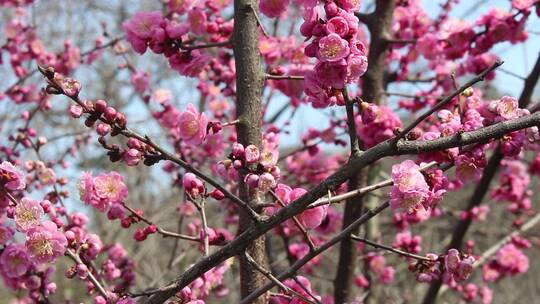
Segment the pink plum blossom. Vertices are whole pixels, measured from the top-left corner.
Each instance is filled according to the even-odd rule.
[[[186,111],[182,112],[179,117],[178,127],[180,136],[187,144],[194,145],[198,145],[202,143],[205,138],[207,134],[207,130],[208,120],[204,113],[200,114],[199,113],[193,104],[189,103],[187,107]]]
[[[336,62],[348,56],[350,51],[348,42],[335,33],[332,33],[327,36],[320,39],[318,45],[318,58],[323,61],[330,62]]]
[[[43,216],[44,212],[39,202],[30,198],[24,197],[17,205],[15,209],[14,218],[16,225],[18,230],[24,232],[34,226],[38,225],[42,216]]]
[[[65,252],[67,244],[66,237],[61,233],[53,222],[45,221],[40,225],[31,227],[27,232],[27,237],[25,245],[31,257],[38,263],[46,263],[52,261]]]
[[[11,278],[15,278],[23,276],[30,268],[32,264],[32,262],[29,256],[25,247],[21,244],[16,243],[12,243],[4,248],[0,256],[0,269],[2,273]]]
[[[278,17],[283,14],[286,10],[289,4],[289,0],[261,0],[259,4],[260,11],[265,15],[268,17],[273,18]]]
[[[17,190],[23,190],[26,186],[24,173],[19,169],[11,163],[7,161],[3,161],[0,165],[0,189],[5,188],[12,191]]]
[[[392,179],[394,184],[391,190],[390,197],[390,205],[394,210],[408,212],[412,211],[419,208],[423,208],[422,203],[429,197],[429,187],[423,175],[420,171],[420,167],[410,160],[407,160],[392,167]]]

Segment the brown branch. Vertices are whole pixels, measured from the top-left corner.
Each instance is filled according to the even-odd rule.
[[[414,254],[407,252],[382,244],[371,241],[367,239],[363,238],[353,235],[351,235],[351,239],[367,244],[376,248],[381,249],[395,253],[403,256],[409,258],[411,258],[422,261],[430,261],[432,262],[434,260],[427,258],[427,257]]]
[[[350,148],[351,156],[356,156],[360,154],[360,148],[359,141],[356,129],[356,125],[354,113],[354,102],[350,98],[347,90],[345,86],[342,90],[342,94],[344,98],[347,116],[347,120],[348,130],[350,141]]]
[[[244,255],[247,261],[261,273],[264,275],[277,286],[281,289],[286,293],[291,293],[297,296],[303,300],[311,304],[314,304],[314,302],[292,289],[291,289],[285,285],[274,276],[271,272],[260,265],[251,257],[248,253],[244,252]]]
[[[454,98],[462,93],[467,89],[478,82],[485,80],[486,75],[493,71],[504,63],[501,61],[496,61],[495,63],[475,77],[456,90],[451,94],[443,99],[430,109],[424,113],[408,126],[393,139],[397,141],[397,140],[405,137],[408,133],[431,115],[442,108]]]
[[[180,49],[188,51],[193,50],[199,49],[203,49],[217,47],[226,47],[231,45],[232,43],[232,41],[228,40],[227,41],[221,42],[210,43],[195,45],[185,45],[180,43],[179,45]]]
[[[284,280],[294,275],[298,270],[312,259],[346,238],[348,238],[350,233],[355,229],[388,207],[390,202],[386,201],[375,208],[366,212],[360,217],[339,233],[314,251],[307,254],[301,259],[297,261],[287,270],[277,276],[277,280]],[[271,282],[266,285],[258,289],[240,302],[240,304],[245,304],[250,303],[264,293],[269,290],[274,286],[274,282]]]
[[[320,199],[308,206],[308,208],[315,208],[324,205],[332,204],[333,203],[337,203],[350,198],[368,193],[384,187],[391,186],[393,183],[392,179],[388,179],[365,187],[364,187],[350,191],[337,195],[329,197],[324,197]],[[425,164],[420,167],[420,171],[426,170],[440,163],[434,161],[427,164]]]
[[[157,227],[157,232],[163,236],[164,237],[171,237],[179,239],[187,240],[201,243],[201,241],[199,238],[182,234],[168,231],[156,225]],[[124,202],[123,207],[139,220],[147,224],[148,225],[155,225],[155,224],[146,218],[137,213],[136,211],[126,204]]]
[[[266,79],[277,80],[304,80],[304,76],[288,75],[277,75],[267,74],[265,75]]]
[[[316,246],[315,246],[308,233],[306,229],[298,219],[295,215],[292,218],[295,224],[299,229],[304,236],[304,237],[310,248],[310,250],[314,250]],[[279,198],[273,190],[268,191],[278,202],[281,207],[285,207],[286,206],[283,201]]]
[[[89,270],[88,273],[88,278],[101,295],[106,299],[109,299],[109,295],[105,289],[93,274],[91,270]],[[67,249],[65,253],[65,255],[69,257],[77,264],[84,264],[84,263],[78,255],[70,250],[71,249]]]
[[[344,182],[354,175],[360,170],[380,159],[388,156],[392,156],[444,150],[454,147],[488,142],[492,139],[499,138],[505,134],[540,124],[540,112],[531,115],[508,121],[497,123],[487,127],[453,136],[445,137],[430,141],[400,141],[396,144],[385,141],[365,151],[358,157],[351,160],[326,179],[299,198],[272,216],[254,224],[230,242],[214,253],[196,263],[173,281],[148,299],[146,303],[163,303],[181,289],[213,267],[233,256],[241,253],[248,245],[252,241],[291,217],[300,213],[309,205],[328,193],[328,189],[336,189]]]

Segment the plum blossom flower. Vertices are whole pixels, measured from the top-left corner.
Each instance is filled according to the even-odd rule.
[[[58,230],[56,224],[50,221],[45,221],[40,225],[31,227],[27,232],[27,237],[25,245],[31,257],[39,263],[46,263],[52,261],[65,252],[67,244],[67,240],[63,233]]]
[[[204,113],[200,114],[197,110],[194,105],[190,103],[187,107],[187,110],[181,114],[180,114],[178,126],[179,128],[179,135],[187,144],[194,145],[198,145],[202,143],[205,138],[207,134],[207,130],[208,120]]]
[[[529,259],[525,254],[512,243],[504,246],[499,250],[496,256],[496,260],[499,266],[503,268],[512,274],[523,273],[527,271],[529,267]]]
[[[286,10],[288,6],[289,2],[289,0],[261,0],[259,4],[260,11],[265,15],[268,17],[273,18],[278,17],[283,14]]]
[[[342,39],[337,33],[332,33],[320,39],[318,45],[318,59],[328,62],[336,62],[348,56],[350,51],[349,44],[346,40]]]
[[[25,247],[21,244],[16,243],[12,243],[4,248],[3,252],[0,255],[0,269],[7,277],[11,278],[15,278],[23,276],[31,267],[32,263]]]
[[[133,85],[135,89],[135,91],[141,94],[145,92],[149,89],[150,83],[149,75],[147,72],[141,71],[137,71],[131,75],[131,82]]]
[[[328,208],[328,205],[322,205],[315,208],[309,208],[302,212],[297,217],[304,227],[308,229],[312,229],[316,228],[321,225],[322,222],[326,216]],[[307,192],[305,189],[299,188],[292,188],[284,184],[278,184],[275,189],[276,196],[286,205],[287,205],[299,198]],[[269,211],[272,213],[278,210],[270,209]]]
[[[134,15],[131,19],[123,23],[122,27],[126,33],[126,38],[132,45],[136,52],[142,54],[146,51],[147,47],[147,40],[151,38],[153,34],[155,29],[159,28],[164,19],[160,11],[155,11],[153,12],[139,12]]]
[[[188,172],[183,177],[183,179],[182,183],[185,190],[192,198],[195,198],[205,193],[205,188],[203,182],[194,174],[190,172]]]
[[[15,232],[14,229],[8,226],[4,226],[0,224],[0,245],[4,245],[10,240],[11,240]]]
[[[120,202],[126,199],[128,194],[128,189],[123,180],[123,176],[116,172],[111,172],[109,173],[103,173],[94,178],[94,186],[96,195],[101,198],[107,200],[111,202]]]
[[[394,184],[391,190],[390,197],[390,206],[395,210],[400,211],[411,212],[416,209],[423,209],[422,203],[429,197],[429,187],[423,175],[420,171],[420,167],[410,160],[407,160],[392,167],[392,179]]]
[[[0,188],[4,188],[11,191],[24,189],[26,185],[25,181],[25,177],[22,171],[15,166],[11,163],[7,161],[3,161],[0,165]]]
[[[26,231],[32,227],[39,224],[40,220],[44,213],[44,211],[39,202],[30,198],[24,197],[17,205],[15,209],[14,218],[18,231]]]
[[[361,5],[361,0],[338,0],[337,3],[338,3],[340,7],[349,12],[354,12],[359,10]]]

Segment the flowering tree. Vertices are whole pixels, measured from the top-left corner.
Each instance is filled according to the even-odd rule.
[[[445,0],[433,17],[419,0],[324,0],[170,0],[129,11],[109,9],[117,19],[104,21],[87,51],[81,51],[77,43],[88,46],[88,37],[65,41],[58,52],[52,50],[57,39],[44,31],[54,18],[39,18],[46,4],[30,0],[1,0],[4,36],[1,52],[7,77],[2,77],[0,143],[0,274],[15,303],[51,303],[82,300],[100,303],[197,303],[229,301],[244,303],[349,303],[406,301],[432,303],[447,289],[460,301],[491,303],[500,281],[527,272],[530,262],[525,252],[533,245],[527,234],[540,220],[534,209],[532,175],[540,175],[539,106],[531,100],[540,75],[540,57],[525,78],[511,68],[503,69],[496,45],[524,45],[530,37],[526,26],[540,14],[540,0],[512,0],[506,8],[494,7],[470,21],[452,17],[459,0]],[[519,78],[524,84],[520,96],[505,96],[479,83],[492,83],[501,71]],[[495,232],[495,237],[467,233],[478,222]],[[294,114],[301,108],[325,117],[303,121]],[[287,139],[297,136],[301,146],[287,149]],[[292,126],[308,125],[307,133],[293,134]],[[129,113],[149,113],[138,123]],[[90,70],[100,71],[96,80],[89,76]],[[190,91],[192,100],[177,100]],[[102,14],[88,5],[89,14]]]

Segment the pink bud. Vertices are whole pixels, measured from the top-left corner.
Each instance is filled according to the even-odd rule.
[[[259,176],[251,173],[247,175],[245,179],[245,183],[250,187],[252,188],[256,188],[258,186]]]
[[[107,135],[110,131],[111,130],[110,125],[101,123],[98,125],[96,130],[99,135],[103,136]]]
[[[217,189],[214,190],[210,193],[211,197],[217,200],[221,200],[225,198],[225,196],[223,192]]]
[[[234,157],[240,159],[244,157],[244,152],[245,150],[243,145],[239,143],[233,143],[232,149],[232,153]]]
[[[81,263],[78,263],[76,267],[77,276],[81,279],[86,279],[88,275],[88,269],[86,265]]]
[[[254,145],[250,145],[245,148],[245,160],[249,163],[255,163],[259,161],[260,155],[259,149]]]
[[[103,113],[106,109],[108,105],[106,101],[104,100],[97,100],[95,104],[95,111],[100,112],[98,113]]]
[[[110,106],[105,109],[104,114],[103,114],[105,119],[112,122],[115,120],[117,113],[116,109]]]

